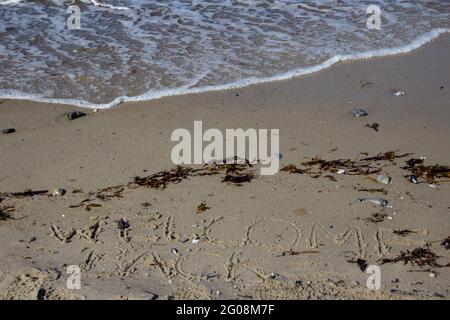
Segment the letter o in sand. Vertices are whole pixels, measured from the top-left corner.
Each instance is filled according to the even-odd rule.
[[[278,219],[263,219],[256,222],[250,227],[249,233],[249,242],[261,246],[269,250],[289,250],[295,247],[300,239],[301,235],[300,231],[294,224],[284,220]]]

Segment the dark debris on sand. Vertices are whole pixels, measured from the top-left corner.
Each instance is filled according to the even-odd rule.
[[[12,213],[15,211],[15,207],[13,206],[0,206],[0,221],[5,221],[14,219]]]
[[[246,160],[242,163],[238,163],[236,160],[234,163],[214,164],[209,164],[197,169],[185,166],[177,166],[169,170],[163,171],[144,177],[136,177],[130,182],[129,186],[143,186],[158,189],[165,189],[168,184],[172,183],[176,184],[190,177],[201,176],[209,176],[221,174],[225,173],[225,175],[221,182],[230,182],[236,185],[240,185],[245,182],[249,182],[255,177],[247,170],[253,166]]]
[[[411,234],[416,233],[417,233],[416,231],[412,231],[408,229],[396,229],[392,231],[394,232],[393,233],[400,236],[405,237]]]
[[[444,246],[445,249],[449,250],[450,248],[450,236],[448,237],[441,242],[441,245]]]
[[[437,262],[438,256],[428,248],[419,247],[411,251],[407,250],[406,252],[401,251],[399,256],[394,258],[385,258],[381,260],[381,264],[392,263],[403,262],[405,265],[409,263],[413,266],[417,265],[420,267],[427,266],[439,268],[450,266],[448,265],[442,265]]]
[[[390,152],[381,153],[375,156],[367,157],[367,153],[360,153],[367,158],[357,159],[345,159],[325,160],[317,156],[308,161],[302,162],[302,168],[292,164],[287,165],[281,168],[281,171],[290,173],[307,174],[314,178],[320,177],[324,172],[329,173],[334,173],[345,172],[346,175],[368,175],[381,172],[383,163],[387,161],[392,162],[396,159],[412,155],[408,153],[399,155],[394,151],[388,151]]]
[[[363,272],[367,269],[368,265],[367,261],[363,259],[359,258],[355,260],[347,260],[347,262],[352,263],[353,263],[357,264],[361,271]]]
[[[424,159],[412,158],[406,161],[406,166],[401,168],[408,171],[412,174],[405,176],[408,177],[415,176],[423,179],[427,182],[431,184],[431,183],[442,182],[448,182],[450,178],[450,169],[448,166],[436,164],[434,165],[424,165]],[[436,180],[438,179],[447,179],[445,180]]]

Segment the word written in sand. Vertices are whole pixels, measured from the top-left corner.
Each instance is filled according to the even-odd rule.
[[[180,142],[172,148],[171,157],[174,164],[178,165],[185,164],[199,164],[214,163],[218,164],[235,162],[235,159],[247,159],[252,164],[261,163],[261,167],[260,171],[261,175],[273,175],[279,171],[279,162],[280,158],[279,149],[279,129],[270,129],[270,151],[271,155],[268,154],[268,129],[248,129],[244,131],[243,129],[226,129],[225,136],[225,153],[226,157],[224,157],[224,134],[218,129],[212,128],[203,132],[202,121],[194,121],[193,137],[188,129],[179,128],[173,131],[171,137],[171,142]],[[210,142],[204,149],[203,142]],[[246,157],[246,149],[248,152],[248,157]]]

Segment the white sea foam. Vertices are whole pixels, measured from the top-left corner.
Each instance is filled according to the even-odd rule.
[[[81,0],[81,30],[69,31],[66,25],[66,7],[74,2],[68,0],[36,1],[0,0],[0,99],[23,99],[43,102],[67,104],[92,108],[109,108],[126,101],[141,101],[176,95],[237,88],[254,84],[288,79],[323,70],[339,62],[406,53],[418,48],[445,32],[450,32],[450,3],[430,0],[393,2],[388,0],[377,0],[382,9],[382,29],[374,31],[366,28],[366,8],[373,0],[322,0],[314,1],[292,0],[254,1],[232,0],[161,1],[149,0]]]
[[[7,5],[16,4],[21,2],[24,0],[0,0],[0,5]]]
[[[180,88],[155,91],[151,90],[141,95],[132,97],[122,96],[109,103],[103,104],[95,104],[88,101],[73,99],[51,99],[14,90],[8,90],[0,91],[0,98],[5,99],[12,99],[25,100],[56,104],[63,104],[95,109],[106,109],[111,108],[125,102],[132,102],[147,101],[171,96],[180,95],[202,93],[212,91],[217,91],[241,88],[252,85],[272,82],[286,80],[321,71],[341,62],[374,58],[408,53],[419,48],[435,39],[440,35],[444,33],[449,33],[450,29],[436,29],[420,37],[411,43],[407,45],[395,48],[384,49],[360,53],[352,55],[335,56],[318,65],[306,68],[302,68],[269,77],[261,78],[253,77],[244,79],[230,83],[219,85],[194,88],[190,86],[185,86]]]

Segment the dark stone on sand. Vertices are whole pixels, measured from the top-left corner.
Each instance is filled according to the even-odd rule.
[[[74,112],[69,112],[67,115],[67,116],[69,120],[73,120],[86,116],[86,113],[79,111],[72,111]]]
[[[38,291],[37,296],[37,300],[46,300],[46,290],[44,288],[40,288]]]
[[[14,133],[17,131],[13,128],[10,128],[2,130],[3,135],[4,134],[9,134]]]

